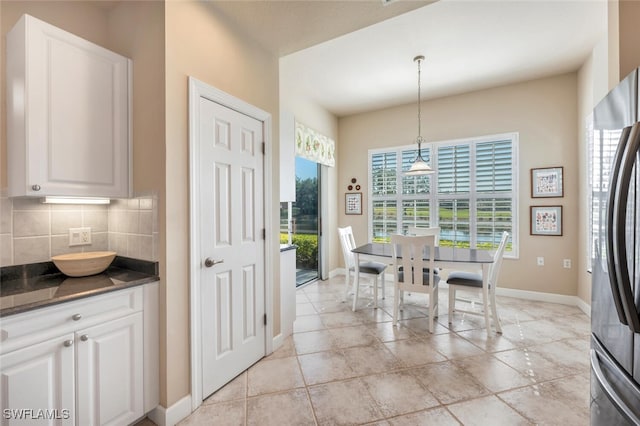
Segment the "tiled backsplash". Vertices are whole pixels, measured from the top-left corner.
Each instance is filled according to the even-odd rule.
[[[40,199],[20,198],[9,198],[0,193],[0,266],[16,265],[47,261],[54,255],[75,252],[109,250],[116,251],[118,255],[157,262],[158,244],[157,211],[157,200],[155,196],[147,196],[129,199],[120,199],[112,200],[110,205],[66,205],[42,204]],[[69,228],[91,227],[92,245],[69,247]]]

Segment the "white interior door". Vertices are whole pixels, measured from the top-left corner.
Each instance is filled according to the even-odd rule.
[[[202,355],[202,398],[211,394],[265,355],[265,264],[263,172],[263,122],[201,97],[199,108],[199,228],[200,268],[200,298]]]

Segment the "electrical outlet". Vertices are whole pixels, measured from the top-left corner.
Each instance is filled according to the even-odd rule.
[[[563,262],[563,267],[567,269],[570,269],[571,267],[571,259],[564,259]]]
[[[89,245],[92,243],[91,232],[91,227],[82,227],[80,228],[69,228],[69,246],[76,246]]]
[[[537,265],[540,266],[544,266],[544,257],[537,257]]]

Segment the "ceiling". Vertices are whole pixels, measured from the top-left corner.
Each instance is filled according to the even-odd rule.
[[[280,69],[282,85],[287,85],[287,90],[309,98],[337,116],[343,116],[415,101],[417,96],[417,68],[412,58],[420,53],[427,59],[422,66],[422,99],[443,97],[577,70],[591,53],[594,46],[606,36],[606,0],[441,0],[436,2],[400,0],[384,5],[381,0],[352,1],[310,0],[288,1],[263,0],[259,1],[215,1],[211,4],[236,25],[241,27],[266,48],[281,56]]]

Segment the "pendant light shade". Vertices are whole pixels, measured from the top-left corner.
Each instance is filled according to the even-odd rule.
[[[412,176],[418,176],[431,174],[435,172],[422,157],[421,152],[421,144],[425,141],[421,134],[421,62],[426,58],[421,55],[414,57],[414,62],[417,62],[418,66],[418,100],[417,104],[418,114],[418,135],[416,139],[416,142],[418,146],[418,152],[416,157],[409,170],[404,173],[405,175]]]

